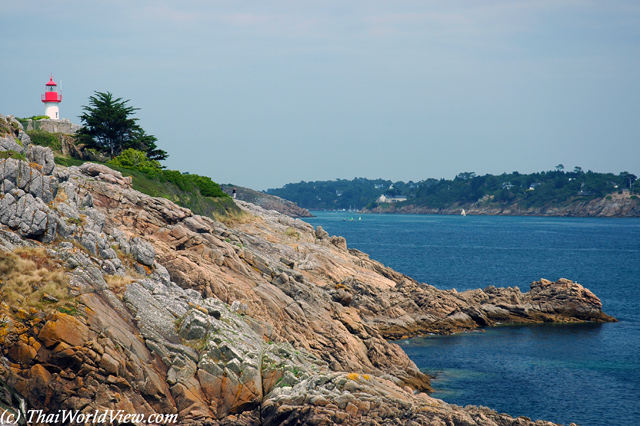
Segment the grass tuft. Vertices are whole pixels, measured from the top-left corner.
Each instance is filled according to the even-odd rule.
[[[22,154],[16,151],[12,150],[7,150],[5,151],[0,151],[0,159],[5,159],[12,158],[20,160],[26,161],[26,157]]]
[[[105,278],[106,281],[110,290],[117,295],[120,296],[125,292],[128,285],[135,281],[135,278],[130,277],[126,276],[110,275],[106,275]]]
[[[12,252],[4,253],[0,258],[0,299],[11,306],[30,307],[46,311],[54,310],[64,305],[71,300],[67,288],[69,280],[61,262],[51,256],[42,248],[20,248]]]

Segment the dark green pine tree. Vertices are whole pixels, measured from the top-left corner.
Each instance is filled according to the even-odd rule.
[[[167,152],[158,148],[156,144],[157,140],[155,136],[146,134],[145,130],[139,127],[139,131],[133,133],[133,137],[126,145],[123,149],[132,148],[145,152],[148,159],[159,161],[165,160],[168,156]]]
[[[157,137],[147,134],[137,123],[138,119],[133,117],[138,108],[128,105],[129,100],[114,97],[110,92],[95,92],[94,96],[89,96],[89,106],[83,106],[84,113],[80,116],[84,126],[78,133],[78,141],[107,154],[113,158],[121,153],[124,149],[131,148],[145,152],[150,159],[163,160],[168,157],[167,153],[156,146]]]

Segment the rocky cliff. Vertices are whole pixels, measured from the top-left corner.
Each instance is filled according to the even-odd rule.
[[[251,189],[233,185],[226,185],[224,188],[225,192],[231,195],[234,188],[236,189],[237,199],[243,201],[259,206],[266,210],[273,210],[291,217],[295,218],[312,217],[312,214],[306,209],[300,207],[295,203],[276,196],[257,191]]]
[[[79,167],[53,167],[51,152],[24,142],[27,160],[0,158],[0,346],[2,350],[0,405],[13,412],[37,409],[50,414],[66,408],[86,413],[110,409],[142,414],[177,414],[179,423],[261,425],[304,424],[552,425],[548,422],[510,417],[483,407],[459,407],[429,397],[430,381],[398,346],[386,339],[434,332],[447,333],[501,322],[610,321],[596,295],[569,280],[535,282],[525,294],[516,288],[498,289],[493,287],[459,293],[420,284],[348,247],[344,238],[332,236],[301,221],[239,201],[251,219],[224,224],[195,214],[164,199],[147,196],[131,189],[131,180],[105,166],[87,163]],[[16,141],[14,133],[0,135],[0,147]]]

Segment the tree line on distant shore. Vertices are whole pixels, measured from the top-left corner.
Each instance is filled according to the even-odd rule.
[[[479,176],[472,172],[459,173],[454,179],[428,179],[418,182],[395,182],[380,179],[374,180],[359,178],[351,180],[340,179],[329,181],[302,182],[288,184],[281,188],[267,189],[267,193],[295,202],[302,207],[313,210],[332,209],[353,209],[372,208],[376,206],[381,195],[388,197],[406,197],[406,201],[397,201],[396,206],[408,205],[439,209],[470,205],[479,203],[508,205],[517,204],[525,208],[532,208],[553,205],[563,205],[576,200],[589,200],[629,190],[635,199],[640,192],[640,185],[636,185],[637,176],[625,171],[618,174],[584,171],[579,167],[567,172],[561,163],[554,170],[528,174],[520,173],[516,171],[499,175],[488,174]]]

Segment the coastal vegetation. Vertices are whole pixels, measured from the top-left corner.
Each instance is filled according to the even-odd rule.
[[[66,166],[78,166],[87,161],[106,165],[121,172],[124,177],[131,177],[133,188],[148,195],[165,198],[198,214],[224,220],[239,220],[244,219],[242,211],[217,183],[208,177],[174,170],[168,170],[159,162],[167,159],[168,153],[156,146],[157,138],[149,134],[137,123],[138,119],[133,116],[140,109],[129,105],[129,101],[118,98],[109,92],[95,92],[89,99],[88,106],[83,106],[84,113],[80,117],[84,125],[76,134],[51,133],[34,124],[34,129],[26,132],[31,144],[52,148],[55,163]],[[0,133],[15,135],[17,145],[24,146],[17,137],[21,131],[16,121],[2,120]],[[1,158],[12,158],[25,159],[24,154],[11,150],[4,150]],[[31,121],[49,119],[45,116],[35,116],[18,120],[24,126]]]
[[[13,150],[8,150],[4,151],[0,151],[0,159],[14,158],[17,159],[22,160],[26,160],[25,156],[23,154]]]
[[[153,197],[162,197],[170,200],[181,206],[189,209],[198,214],[218,218],[238,218],[242,217],[242,212],[229,195],[223,192],[219,185],[207,177],[194,174],[186,174],[179,171],[162,169],[158,161],[149,159],[144,152],[131,149],[127,149],[106,164],[110,167],[121,172],[125,176],[132,177],[132,188]],[[67,166],[83,164],[83,160],[58,155],[55,159],[56,163]]]
[[[34,120],[50,119],[48,116],[44,115],[35,115],[33,116],[24,118],[20,118],[16,117],[16,120],[20,122],[25,128],[30,120]]]
[[[80,117],[84,125],[77,135],[77,141],[108,155],[112,158],[118,155],[126,149],[131,148],[145,152],[150,160],[165,160],[168,156],[167,152],[156,147],[157,138],[146,133],[144,129],[137,123],[138,119],[133,117],[138,108],[128,105],[129,100],[114,97],[110,92],[95,92],[95,96],[89,96],[89,106],[83,106],[84,113]]]
[[[587,201],[618,193],[629,192],[634,195],[640,193],[640,185],[636,185],[636,175],[625,171],[618,174],[583,171],[579,166],[571,171],[565,171],[563,165],[558,165],[555,170],[526,174],[515,171],[498,175],[487,174],[480,176],[472,172],[459,173],[454,179],[428,179],[418,182],[395,182],[380,179],[374,180],[359,178],[344,180],[291,183],[281,188],[267,190],[267,193],[281,197],[297,203],[302,207],[309,209],[370,209],[387,204],[390,197],[398,208],[404,206],[424,207],[432,209],[447,209],[474,205],[499,206],[517,205],[523,208],[535,208],[566,205],[578,201]]]
[[[159,162],[169,157],[167,153],[155,145],[156,138],[145,133],[130,116],[137,108],[128,107],[120,98],[115,99],[108,93],[99,93],[90,99],[94,108],[84,107],[94,114],[89,120],[93,125],[93,131],[82,130],[78,135],[66,135],[59,133],[51,133],[44,130],[31,130],[27,132],[33,145],[47,146],[53,150],[56,164],[67,166],[78,166],[89,160],[95,163],[105,164],[132,178],[132,188],[148,195],[166,198],[201,215],[227,220],[240,220],[243,216],[241,210],[216,182],[207,177],[164,168]],[[14,151],[2,151],[2,157],[24,159],[24,155]],[[88,137],[94,132],[104,132],[92,142]],[[119,135],[109,142],[103,142],[114,135]],[[116,132],[109,129],[121,128]],[[65,155],[62,148],[66,143]],[[106,154],[96,156],[95,152]],[[111,156],[112,151],[118,155]],[[99,161],[105,158],[109,161]]]
[[[29,136],[32,144],[48,147],[55,151],[61,151],[61,139],[60,135],[52,133],[42,130],[38,130],[34,129],[26,132]]]

